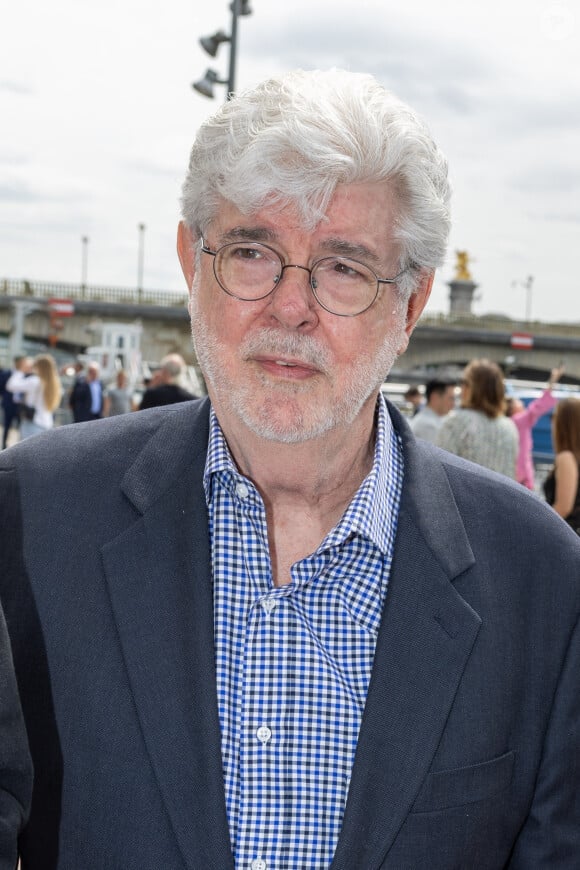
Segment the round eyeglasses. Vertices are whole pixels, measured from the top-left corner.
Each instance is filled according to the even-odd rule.
[[[395,284],[406,269],[391,279],[379,278],[369,266],[350,258],[335,256],[325,257],[315,262],[311,268],[293,264],[285,264],[276,250],[257,242],[235,242],[226,244],[215,251],[210,249],[202,238],[202,252],[214,257],[213,269],[218,284],[230,296],[243,301],[257,301],[265,298],[272,293],[280,282],[286,269],[295,268],[308,272],[310,287],[318,303],[328,312],[340,316],[355,316],[362,313],[372,306],[378,296],[380,284]]]

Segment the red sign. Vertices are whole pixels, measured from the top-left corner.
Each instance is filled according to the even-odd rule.
[[[50,298],[48,301],[48,306],[51,316],[56,316],[63,317],[72,316],[74,313],[74,304],[71,299]]]
[[[511,336],[511,347],[523,350],[528,350],[533,348],[533,344],[534,340],[532,335],[527,333],[513,333]]]

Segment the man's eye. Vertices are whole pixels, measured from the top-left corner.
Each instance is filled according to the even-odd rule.
[[[334,270],[338,272],[347,275],[351,275],[356,271],[350,266],[348,266],[344,263],[339,261],[334,264]]]
[[[347,262],[338,260],[333,263],[333,271],[346,278],[356,279],[363,277],[361,268],[360,270],[355,263]]]
[[[263,256],[262,252],[255,248],[249,247],[239,247],[232,250],[232,257],[240,259],[253,260],[261,258]]]

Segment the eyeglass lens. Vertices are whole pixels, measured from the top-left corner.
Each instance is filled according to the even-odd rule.
[[[250,301],[265,297],[274,289],[281,279],[285,267],[280,257],[272,248],[255,243],[234,243],[223,246],[217,253],[215,259],[215,274],[222,288],[235,297]],[[349,315],[359,313],[371,305],[377,295],[378,285],[376,275],[362,263],[342,257],[328,257],[318,261],[311,270],[310,284],[315,295],[321,305],[332,313]]]

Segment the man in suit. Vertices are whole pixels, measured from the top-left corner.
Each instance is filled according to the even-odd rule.
[[[0,555],[0,583],[35,770],[35,788],[29,823],[19,838],[24,870],[242,870],[412,870],[577,868],[580,853],[579,788],[580,543],[564,522],[520,486],[415,439],[403,417],[381,399],[380,386],[397,355],[404,352],[444,255],[449,221],[446,164],[421,122],[371,77],[337,71],[288,74],[228,101],[197,135],[184,188],[178,250],[188,286],[194,343],[210,397],[43,435],[1,456],[0,521],[14,547]]]
[[[20,397],[6,389],[6,384],[14,371],[21,371],[30,373],[32,361],[29,357],[21,356],[14,357],[14,370],[0,370],[0,393],[3,412],[3,429],[2,448],[7,448],[10,431],[14,422],[17,427],[19,423],[20,405]]]
[[[101,418],[103,410],[103,386],[100,380],[100,367],[97,362],[93,361],[88,364],[86,377],[80,374],[76,379],[69,397],[69,406],[72,412],[74,422],[85,422]]]
[[[148,387],[144,393],[139,408],[140,410],[182,402],[197,398],[180,384],[185,372],[186,364],[181,354],[173,353],[165,356],[161,361],[160,367],[155,376],[155,384]]]

